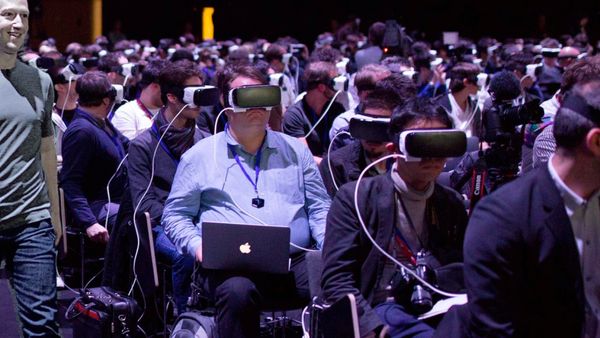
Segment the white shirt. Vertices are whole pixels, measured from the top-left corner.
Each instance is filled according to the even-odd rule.
[[[153,118],[160,109],[151,109],[147,110],[151,113],[152,118],[140,107],[137,100],[132,100],[119,107],[115,113],[111,121],[115,128],[119,130],[126,137],[131,140],[135,138],[145,130],[151,127]]]
[[[548,100],[547,100],[540,104],[540,106],[544,111],[544,117],[548,117],[549,115],[553,119],[557,112],[560,107],[560,104],[556,96],[560,93],[558,91],[556,94],[552,96],[553,97]]]
[[[564,202],[566,212],[570,220],[575,237],[577,247],[579,252],[585,295],[589,309],[589,314],[596,318],[596,322],[600,322],[600,212],[600,190],[595,192],[588,200],[583,199],[568,187],[557,174],[552,164],[552,156],[548,162],[548,169],[559,191]],[[588,337],[591,329],[593,333],[590,323],[586,323],[586,337]],[[600,337],[600,328],[596,333],[595,337]]]
[[[448,95],[451,107],[451,111],[450,115],[454,122],[455,128],[464,131],[468,137],[473,136],[473,132],[475,111],[475,107],[471,107],[470,101],[467,101],[467,105],[465,110],[462,110],[452,94],[450,92]]]

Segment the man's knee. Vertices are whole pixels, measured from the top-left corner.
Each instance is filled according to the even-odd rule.
[[[255,285],[250,279],[243,277],[233,277],[226,280],[220,285],[217,287],[215,297],[216,295],[217,307],[225,306],[225,305],[233,309],[245,309],[249,307],[256,306],[259,295]]]

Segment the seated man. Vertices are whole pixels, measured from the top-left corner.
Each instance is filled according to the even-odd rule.
[[[337,71],[334,64],[327,62],[314,62],[309,65],[304,74],[307,84],[307,91],[303,98],[288,108],[284,114],[283,123],[283,132],[291,136],[299,138],[303,142],[307,144],[315,158],[319,161],[328,148],[330,142],[329,133],[333,122],[337,116],[344,112],[344,107],[340,104],[336,102],[331,102],[336,93],[333,87],[333,79],[336,75]],[[327,116],[323,116],[326,112]]]
[[[555,118],[553,128],[557,149],[546,165],[536,169],[527,175],[506,185],[480,202],[470,220],[464,243],[464,276],[469,300],[468,304],[451,309],[436,331],[442,337],[598,337],[600,313],[599,273],[600,185],[600,80],[600,79],[578,83],[570,95],[566,96]]]
[[[168,196],[178,164],[182,154],[207,135],[195,126],[195,119],[200,112],[199,108],[186,108],[175,118],[184,106],[183,97],[183,88],[187,86],[202,86],[201,75],[195,64],[187,60],[182,60],[163,68],[157,77],[163,102],[165,106],[159,110],[150,128],[146,130],[131,143],[128,161],[128,172],[129,186],[132,196],[133,208],[137,208],[138,215],[147,211],[150,215],[156,240],[156,249],[159,255],[165,256],[173,266],[173,289],[175,300],[179,313],[184,313],[187,299],[190,293],[190,286],[194,260],[192,256],[179,253],[172,243],[166,236],[160,222],[162,216],[164,204]],[[159,139],[164,136],[159,144]],[[149,190],[145,192],[149,184]]]
[[[430,253],[433,260],[432,268],[462,261],[462,247],[467,215],[461,202],[452,191],[434,182],[444,167],[445,158],[426,158],[418,162],[409,162],[400,158],[393,165],[390,173],[361,180],[358,196],[358,208],[367,228],[380,246],[397,259],[409,265],[415,266],[418,255],[423,250]],[[326,302],[332,303],[349,293],[353,293],[357,300],[361,337],[387,326],[392,337],[401,337],[420,334],[419,338],[433,334],[432,328],[403,312],[406,305],[387,301],[389,294],[388,287],[401,276],[401,269],[390,260],[384,257],[366,236],[359,222],[354,204],[356,183],[350,183],[343,186],[334,199],[327,220],[327,229],[323,250],[324,268],[322,278],[323,294]],[[399,148],[398,140],[401,132],[413,129],[450,129],[453,123],[444,109],[425,99],[412,99],[403,106],[395,109],[391,119],[390,132],[395,143],[388,144],[388,149],[397,153]]]
[[[262,306],[276,306],[280,303],[297,303],[296,299],[308,302],[307,274],[304,253],[298,247],[309,248],[313,242],[320,248],[324,237],[325,219],[330,202],[314,160],[308,148],[297,139],[266,129],[269,113],[266,109],[258,108],[241,113],[227,111],[228,126],[225,131],[200,141],[182,156],[164,209],[162,222],[166,233],[179,250],[195,257],[198,262],[202,262],[202,223],[208,221],[256,224],[258,219],[267,224],[286,225],[291,228],[291,241],[294,245],[290,250],[291,266],[289,275],[246,274],[224,271],[214,271],[208,276],[210,292],[214,298],[217,314],[217,324],[220,337],[259,337],[259,311]],[[263,85],[267,83],[266,76],[253,66],[232,66],[220,73],[218,82],[222,97],[226,98],[231,89],[243,86]],[[229,106],[228,100],[224,99],[225,106]],[[251,203],[260,199],[263,203]]]
[[[152,120],[163,104],[161,100],[161,93],[158,81],[159,74],[166,65],[166,61],[157,59],[149,62],[141,73],[141,79],[138,84],[141,90],[139,97],[120,106],[115,112],[111,122],[123,135],[132,140],[152,125]]]
[[[385,146],[387,142],[382,142],[365,139],[360,140],[350,137],[351,143],[333,151],[328,156],[330,160],[326,158],[318,165],[328,193],[333,197],[339,188],[345,183],[356,180],[366,166],[377,159],[389,154]],[[365,98],[360,106],[362,110],[359,114],[375,118],[389,118],[394,108],[405,103],[409,99],[415,97],[416,91],[414,83],[406,77],[400,74],[393,74],[378,82]],[[380,163],[373,168],[365,176],[373,176],[385,172],[389,169],[386,163]],[[341,130],[348,131],[348,125]],[[363,70],[371,66],[367,64]]]
[[[74,219],[75,225],[86,231],[88,237],[94,241],[107,243],[109,235],[105,225],[113,225],[115,220],[126,177],[122,171],[118,170],[127,152],[129,141],[108,122],[107,116],[115,98],[116,94],[105,73],[94,71],[83,75],[77,80],[76,89],[79,96],[79,106],[63,138],[63,166],[60,175],[60,182],[65,194],[65,198]],[[110,180],[110,200],[106,190]]]

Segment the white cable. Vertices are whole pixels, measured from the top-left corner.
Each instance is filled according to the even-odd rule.
[[[334,141],[339,135],[346,134],[350,136],[352,135],[349,132],[345,131],[339,131],[333,138],[330,142],[327,153],[327,163],[331,177],[333,183],[336,190],[337,191],[339,190],[339,186],[337,184],[332,170],[331,163],[330,155],[332,144],[333,146]]]
[[[333,97],[330,101],[326,109],[318,120],[314,125],[304,137],[305,138],[307,138],[314,130],[317,126],[322,120],[324,118],[334,102],[335,102],[336,97],[343,91],[339,90],[341,91],[337,91]]]
[[[108,200],[106,211],[105,226],[104,224],[105,229],[109,230],[108,227],[108,221],[110,213],[110,206],[111,202],[110,191],[110,185],[112,181],[116,176],[124,162],[127,158],[129,154],[126,154],[121,161],[117,167],[117,168],[109,180],[106,187],[107,194]]]
[[[218,124],[219,119],[222,114],[223,113],[228,110],[234,110],[230,107],[226,107],[220,111],[216,118],[214,127],[214,131],[213,135],[215,135],[217,134]],[[216,143],[217,143],[215,138],[213,138],[213,163],[216,164]]]
[[[186,103],[180,110],[173,118],[169,123],[159,139],[156,147],[153,153],[151,164],[151,172],[148,184],[144,192],[138,202],[134,210],[133,217],[133,222],[134,228],[136,235],[136,251],[135,251],[133,264],[134,280],[127,295],[131,296],[136,282],[138,282],[138,278],[136,269],[137,263],[137,259],[139,251],[141,245],[139,231],[137,224],[137,218],[136,216],[139,209],[143,200],[149,191],[153,180],[155,168],[155,158],[159,147],[162,140],[166,134],[168,130],[172,124],[186,107],[187,108],[190,105]]]
[[[356,183],[354,194],[354,204],[358,220],[365,234],[372,243],[382,254],[401,267],[409,274],[424,285],[433,291],[443,296],[450,297],[465,296],[465,294],[459,294],[446,292],[437,288],[417,275],[412,269],[396,259],[377,244],[370,234],[362,218],[358,204],[358,191],[360,184],[360,182],[369,169],[380,162],[393,158],[403,158],[404,156],[400,154],[392,154],[383,157],[371,163],[362,171]]]
[[[308,306],[305,306],[301,314],[301,325],[303,333],[303,338],[308,338],[310,337],[305,325],[305,318],[308,308]]]
[[[126,84],[129,78],[129,75],[126,75],[124,80],[123,82],[123,86],[125,89],[126,85]]]
[[[63,118],[65,107],[66,109],[66,105],[69,99],[70,91],[71,91],[72,77],[69,77],[68,88],[67,94],[61,110],[61,119]]]
[[[295,86],[294,94],[295,98],[299,93],[299,80],[300,64],[299,59],[294,56],[292,56],[292,61],[293,59],[296,63],[296,72],[294,75]]]
[[[251,214],[239,206],[235,201],[231,195],[230,194],[231,200],[233,203],[240,211],[256,221],[262,225],[269,226],[268,224]],[[320,250],[318,250],[310,249],[299,246],[290,241],[290,245],[298,249],[308,252],[316,252]]]

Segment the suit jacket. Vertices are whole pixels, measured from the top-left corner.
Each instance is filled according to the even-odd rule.
[[[572,227],[559,192],[546,165],[515,181],[504,186],[481,201],[477,206],[470,220],[465,237],[464,250],[465,282],[468,292],[469,304],[451,309],[437,329],[436,334],[441,337],[577,337],[581,335],[584,316],[584,297],[579,258]]]
[[[382,274],[384,265],[383,256],[367,237],[358,221],[354,201],[354,193],[356,181],[343,186],[336,195],[328,214],[326,233],[323,249],[324,268],[322,278],[323,295],[327,302],[334,302],[350,292],[356,295],[361,335],[371,331],[383,324],[373,310],[371,302],[377,279]],[[436,184],[429,201],[434,208],[437,219],[437,225],[429,225],[428,247],[436,259],[443,265],[462,261],[462,246],[467,216],[461,201],[456,197],[456,193],[449,189]],[[358,202],[360,213],[371,235],[381,248],[388,249],[397,217],[395,198],[395,188],[390,173],[384,175],[363,179],[360,183]]]
[[[359,140],[354,140],[353,142],[334,151],[329,156],[329,160],[325,156],[319,165],[319,169],[324,183],[329,195],[333,198],[337,192],[332,179],[332,173],[338,188],[348,182],[357,180],[361,173],[367,165],[364,154],[363,148]],[[373,176],[367,172],[366,177]],[[331,168],[329,166],[330,162]]]

